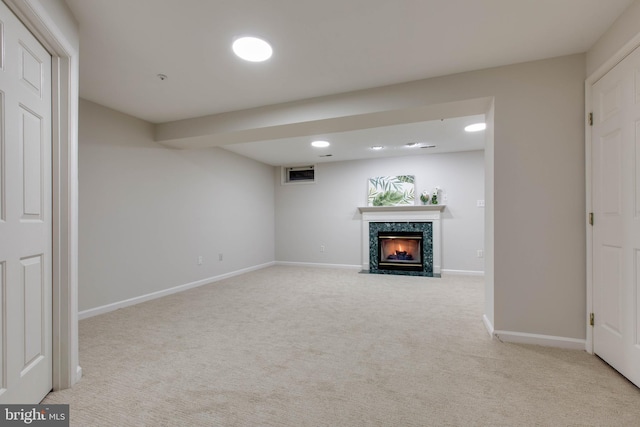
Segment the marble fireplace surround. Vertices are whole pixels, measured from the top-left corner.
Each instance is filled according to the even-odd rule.
[[[410,206],[361,207],[357,207],[362,216],[362,269],[368,272],[370,268],[369,261],[369,222],[432,222],[433,238],[433,274],[439,276],[441,272],[442,244],[441,221],[441,213],[446,206],[444,205],[408,205]]]

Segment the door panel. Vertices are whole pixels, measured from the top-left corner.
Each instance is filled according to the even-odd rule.
[[[5,208],[6,204],[5,177],[5,130],[4,121],[1,119],[5,117],[5,113],[4,108],[5,104],[4,99],[5,99],[4,92],[0,90],[0,219],[2,222],[6,221],[6,212]],[[4,55],[0,54],[0,58]]]
[[[33,219],[41,220],[42,204],[43,195],[42,192],[42,178],[43,166],[42,162],[43,150],[42,119],[32,112],[21,106],[20,108],[21,120],[20,144],[22,148],[23,160],[22,164],[23,168],[23,199],[24,205],[22,219]]]
[[[636,249],[634,252],[634,259],[635,263],[634,268],[635,274],[634,283],[633,285],[636,290],[635,298],[633,302],[634,305],[633,310],[633,314],[635,321],[634,339],[633,342],[635,347],[638,348],[640,345],[640,309],[639,311],[640,303],[640,292],[636,291],[640,288],[640,250]]]
[[[6,262],[0,260],[0,355],[5,355],[5,344],[7,341],[7,337],[5,321],[7,312],[6,285]],[[7,358],[0,356],[0,390],[6,390],[7,388],[6,380],[7,364]]]
[[[602,304],[601,317],[601,326],[618,338],[622,338],[621,327],[622,322],[621,315],[621,294],[622,280],[621,273],[623,261],[621,247],[602,246],[601,261],[601,265],[602,277],[608,280],[607,292],[603,292],[599,295]]]
[[[23,83],[32,90],[37,97],[42,97],[43,75],[43,61],[26,46],[24,42],[19,42],[20,58],[20,74],[22,83]]]
[[[42,255],[21,259],[22,269],[23,307],[24,319],[24,366],[23,370],[33,363],[45,353],[43,339],[45,326],[42,319],[45,292],[44,285]]]
[[[614,84],[609,87],[603,89],[600,95],[599,111],[600,111],[599,117],[602,123],[606,123],[610,119],[620,112],[621,104],[621,88],[620,84]]]
[[[640,320],[638,310],[640,299],[640,115],[640,50],[636,50],[595,84],[592,89],[594,118],[592,133],[592,195],[594,214],[593,239],[593,308],[595,324],[593,334],[594,352],[636,384],[640,386],[640,349],[639,343]]]
[[[2,268],[0,272],[0,317],[3,348],[0,352],[2,376],[0,384],[0,403],[38,403],[51,390],[52,382],[52,181],[51,158],[51,57],[4,4],[0,2],[0,34],[2,65],[0,72],[0,173],[0,264]]]
[[[614,216],[619,217],[622,213],[622,199],[621,195],[622,183],[622,150],[621,133],[619,129],[602,138],[601,145],[601,158],[602,163],[600,171],[602,179],[602,203],[603,213],[610,217]]]
[[[636,218],[640,218],[640,121],[637,121],[635,128],[635,145],[634,149],[635,153],[635,163],[634,167],[635,177],[634,184],[635,210],[634,214]]]

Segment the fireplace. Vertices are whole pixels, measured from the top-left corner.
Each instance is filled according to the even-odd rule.
[[[433,222],[369,222],[369,272],[380,274],[395,274],[425,276],[433,277]]]
[[[422,245],[423,237],[423,232],[401,231],[378,231],[378,269],[413,271],[423,271]]]
[[[369,206],[357,208],[362,215],[362,271],[367,273],[436,277],[440,277],[442,245],[441,232],[441,212],[445,209],[445,205],[411,205],[409,206]],[[385,259],[394,253],[389,253],[380,260],[380,252],[379,233],[383,236],[396,236],[404,238],[421,235],[421,250],[414,251],[410,246],[394,249],[388,248],[394,252],[397,250],[396,259]],[[383,264],[402,264],[401,269],[392,268],[397,266]],[[412,268],[404,269],[407,264]],[[407,259],[410,252],[412,259]],[[417,242],[407,243],[412,245]],[[413,234],[404,234],[408,232]]]

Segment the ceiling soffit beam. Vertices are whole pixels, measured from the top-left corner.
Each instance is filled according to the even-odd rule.
[[[492,99],[485,97],[460,101],[392,110],[371,112],[360,114],[351,114],[329,118],[309,119],[295,121],[295,114],[287,121],[264,118],[256,121],[257,109],[215,115],[160,124],[156,124],[156,142],[175,148],[181,149],[215,147],[233,144],[341,132],[442,119],[487,113]],[[237,123],[235,127],[229,126],[230,121]]]

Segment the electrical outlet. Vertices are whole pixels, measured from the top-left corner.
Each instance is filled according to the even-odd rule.
[[[219,253],[219,261],[223,261],[223,253]]]
[[[325,252],[325,247],[326,246],[322,245],[320,247],[320,252]]]
[[[483,200],[477,200],[477,207],[482,208],[486,207],[485,206],[485,201]]]
[[[480,250],[477,250],[477,257],[479,258],[483,258],[484,256],[484,252],[481,248]]]
[[[197,260],[197,264],[200,265],[204,264],[203,263],[203,256],[198,256]]]

